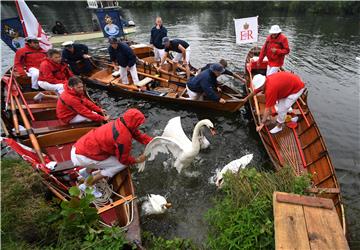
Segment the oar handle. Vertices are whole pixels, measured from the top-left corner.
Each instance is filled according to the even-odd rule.
[[[21,116],[24,123],[24,125],[26,129],[31,142],[34,148],[34,149],[38,156],[42,164],[46,165],[46,164],[41,151],[40,146],[35,135],[28,119],[24,111],[20,102],[16,96],[14,96],[15,101]]]

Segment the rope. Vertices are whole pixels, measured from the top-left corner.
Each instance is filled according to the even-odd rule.
[[[101,197],[97,198],[92,202],[95,206],[98,209],[107,205],[113,202],[113,199],[110,197],[113,195],[125,200],[125,197],[113,191],[113,186],[106,181],[105,179],[100,179],[95,185],[96,190],[102,193]],[[125,201],[123,205],[125,209],[125,212],[127,221],[125,225],[120,228],[125,228],[129,226],[132,222],[134,218],[134,202],[135,196],[132,200],[126,201]],[[114,226],[116,225],[109,225],[101,221],[100,222],[101,224],[108,227]],[[80,197],[81,198],[87,194],[83,193],[82,193]]]

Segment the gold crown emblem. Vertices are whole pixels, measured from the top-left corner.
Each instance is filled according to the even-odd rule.
[[[246,31],[249,27],[249,24],[247,23],[246,22],[243,26],[243,27]]]

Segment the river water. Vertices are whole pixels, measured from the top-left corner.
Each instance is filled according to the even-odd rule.
[[[162,16],[169,36],[184,39],[190,43],[192,49],[191,61],[194,66],[199,67],[209,62],[214,62],[222,58],[227,59],[231,70],[242,72],[246,53],[254,44],[238,46],[235,42],[233,18],[245,17],[259,15],[259,47],[264,42],[270,25],[278,24],[288,37],[291,51],[286,58],[285,68],[299,74],[306,83],[309,93],[309,104],[328,147],[340,184],[345,205],[351,246],[360,249],[360,174],[359,99],[360,61],[356,61],[355,56],[360,57],[360,21],[358,17],[308,16],[287,16],[277,13],[243,13],[230,10],[158,9],[130,9],[125,11],[123,15],[137,23],[137,33],[128,37],[139,42],[148,42],[150,29],[157,14]],[[168,119],[180,115],[185,133],[191,136],[192,130],[198,120],[208,118],[212,120],[218,132],[213,138],[207,133],[212,147],[202,152],[190,168],[191,175],[179,175],[174,169],[164,165],[165,157],[160,157],[156,160],[147,164],[145,172],[133,176],[139,197],[150,193],[166,195],[174,207],[164,215],[142,218],[143,229],[168,238],[177,237],[191,238],[201,246],[205,240],[207,226],[203,217],[217,192],[214,186],[207,181],[214,173],[216,169],[248,153],[254,153],[253,165],[270,168],[269,160],[252,123],[243,110],[234,114],[216,114],[206,111],[199,112],[172,106],[121,97],[103,90],[90,89],[91,95],[100,102],[110,115],[117,116],[130,107],[137,107],[145,113],[147,120],[144,130],[152,135],[160,135]],[[77,3],[73,8],[63,8],[65,3],[58,2],[44,6],[30,6],[41,23],[51,26],[57,18],[76,32],[76,27],[91,29],[91,15]],[[13,53],[1,43],[2,73],[13,61]],[[104,39],[84,42],[93,47],[100,48],[104,43]],[[235,80],[223,76],[222,81],[235,87],[242,85]],[[135,145],[135,152],[140,153],[143,146]],[[12,8],[5,6],[9,13]]]

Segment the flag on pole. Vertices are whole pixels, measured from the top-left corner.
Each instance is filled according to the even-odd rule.
[[[254,17],[244,18],[238,19],[234,19],[235,24],[236,42],[238,44],[242,44],[256,42],[258,41],[258,16]]]
[[[25,36],[34,36],[40,38],[41,38],[40,43],[40,47],[46,51],[52,48],[52,45],[37,19],[36,18],[27,5],[24,0],[15,0],[20,20],[22,24]]]

